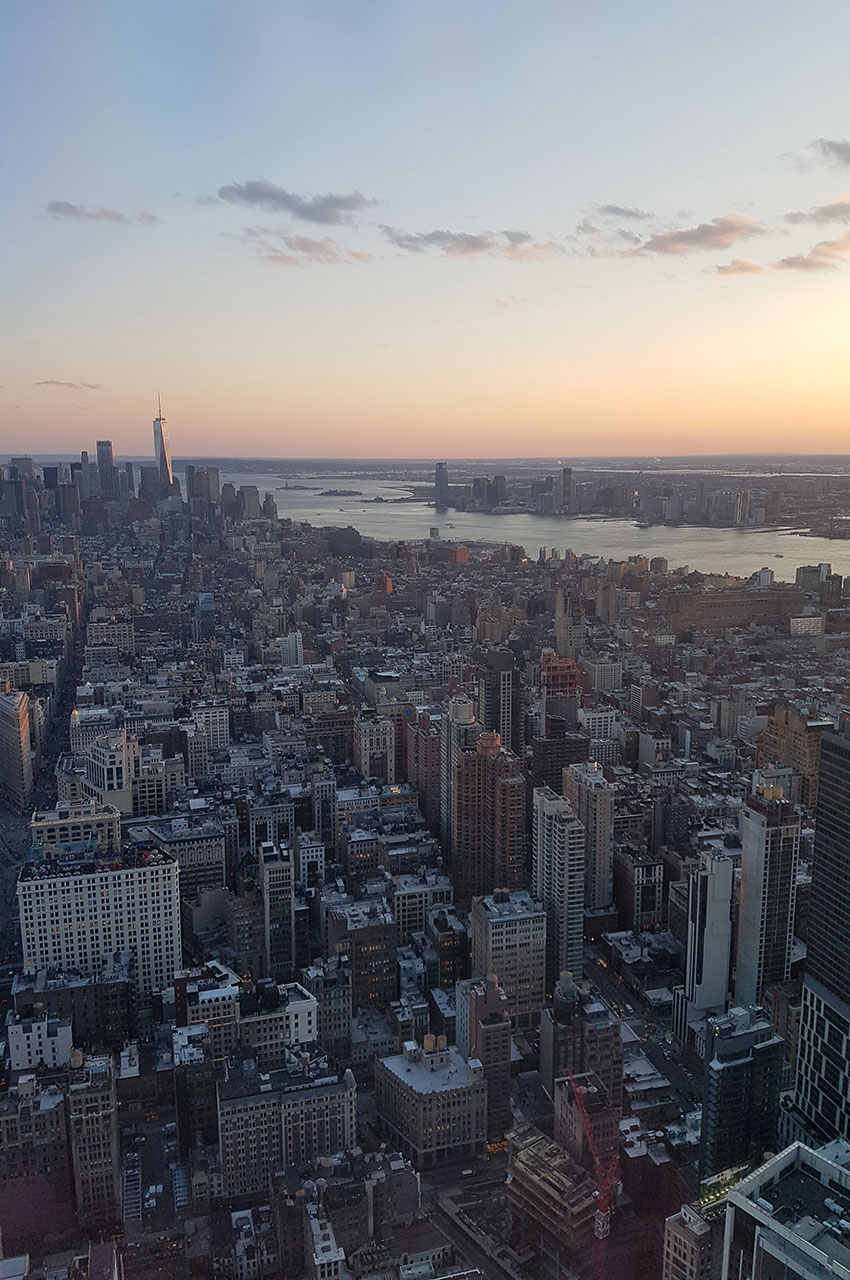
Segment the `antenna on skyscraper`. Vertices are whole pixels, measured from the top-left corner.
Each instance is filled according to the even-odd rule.
[[[158,414],[159,420],[164,421],[162,414],[161,407],[161,394],[158,392],[157,396],[158,400]]]

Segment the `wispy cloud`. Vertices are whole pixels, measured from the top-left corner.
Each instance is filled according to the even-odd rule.
[[[596,213],[602,217],[618,219],[628,219],[638,221],[650,219],[653,215],[649,212],[636,207],[616,204],[601,204],[596,207]]]
[[[698,251],[728,249],[737,242],[763,233],[763,227],[754,219],[744,214],[730,213],[692,227],[656,233],[628,252],[628,256],[641,256],[651,254],[658,254],[679,256]]]
[[[309,263],[324,265],[336,265],[357,262],[363,263],[371,260],[371,255],[348,248],[327,237],[316,239],[270,228],[256,227],[245,229],[243,239],[252,246],[262,259],[275,265],[302,266]]]
[[[221,200],[248,206],[274,213],[286,213],[300,220],[324,225],[339,225],[351,222],[354,214],[362,211],[377,202],[356,191],[348,194],[329,193],[307,197],[286,190],[264,179],[256,179],[240,183],[227,184],[218,188],[218,196]]]
[[[773,265],[776,270],[793,270],[807,272],[817,272],[836,269],[850,257],[850,230],[835,239],[820,241],[809,252],[784,257]]]
[[[833,222],[845,223],[850,222],[850,194],[843,194],[822,205],[814,207],[808,211],[791,211],[786,216],[786,221],[793,224],[809,223],[826,224]]]
[[[98,391],[101,389],[100,384],[94,384],[87,382],[82,382],[65,381],[53,379],[35,381],[34,386],[53,387],[78,390],[83,388]]]
[[[763,275],[766,269],[760,264],[749,259],[741,258],[735,258],[729,262],[709,269],[721,276],[748,275]]]
[[[159,220],[155,215],[143,209],[131,216],[109,208],[93,208],[63,200],[50,201],[46,208],[47,213],[56,220],[69,221],[76,220],[99,221],[117,224],[129,224],[135,221],[148,226],[156,224]]]
[[[833,139],[821,138],[816,140],[811,144],[811,148],[824,159],[841,166],[850,167],[850,141],[843,139]]]
[[[497,232],[486,230],[475,232],[459,232],[437,229],[427,232],[406,232],[388,225],[382,225],[378,228],[391,244],[404,252],[424,253],[432,250],[449,257],[472,257],[480,255],[497,255],[516,261],[542,261],[564,251],[563,247],[552,239],[535,239],[528,231],[513,229]]]
[[[494,299],[494,304],[502,308],[512,308],[526,304],[529,298],[519,296],[510,294],[504,297]]]

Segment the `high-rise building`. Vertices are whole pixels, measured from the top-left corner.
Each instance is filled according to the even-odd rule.
[[[119,491],[117,470],[114,462],[112,442],[108,440],[97,441],[97,466],[101,495],[105,501],[113,500],[118,497]]]
[[[381,1058],[376,1062],[375,1099],[379,1126],[384,1137],[419,1169],[428,1168],[445,1161],[479,1156],[483,1152],[487,1125],[487,1089],[483,1065],[477,1061],[465,1062],[456,1046],[446,1044],[445,1037],[426,1034],[422,1048],[414,1042],[406,1042],[401,1054]]]
[[[700,1021],[709,1013],[722,1014],[726,1010],[730,987],[733,901],[735,864],[733,859],[721,852],[703,851],[697,865],[688,874],[687,935],[684,984],[674,992],[674,1030],[682,1045],[688,1043],[687,1028],[689,1024]]]
[[[181,935],[179,900],[179,869],[175,861],[160,850],[143,849],[101,862],[90,858],[79,862],[27,862],[20,873],[18,896],[24,971],[30,974],[40,969],[75,970],[85,976],[99,975],[105,960],[118,951],[129,951],[133,957],[136,988],[139,997],[148,997],[169,985],[181,959]]]
[[[760,1162],[765,1153],[773,1149],[776,1140],[783,1053],[783,1042],[760,1011],[735,1008],[721,1018],[709,1021],[706,1035],[704,1084],[699,1166],[701,1177],[707,1178],[749,1161]]]
[[[796,880],[800,839],[800,819],[798,813],[768,787],[763,794],[749,797],[741,817],[742,855],[735,988],[736,1003],[745,1007],[761,1003],[765,986],[783,983],[789,978],[794,925]]]
[[[555,651],[559,657],[576,658],[584,639],[584,618],[581,600],[572,592],[565,594],[564,587],[559,585],[556,590],[554,617]]]
[[[722,1218],[710,1223],[693,1205],[684,1204],[680,1210],[665,1220],[662,1280],[719,1280],[722,1261],[723,1239]]]
[[[817,1152],[797,1142],[780,1153],[773,1155],[729,1191],[727,1200],[722,1280],[828,1280],[836,1280],[850,1271],[850,1251],[846,1245],[850,1220],[850,1173],[845,1154],[830,1147]]]
[[[154,455],[163,497],[169,493],[173,484],[173,473],[171,457],[169,434],[166,420],[161,413],[161,404],[158,409],[158,416],[153,423]]]
[[[817,1137],[850,1139],[850,716],[844,716],[838,732],[825,734],[821,744],[817,815],[796,1084],[796,1104]]]
[[[561,717],[572,728],[576,727],[578,704],[578,667],[573,659],[559,656],[551,649],[544,649],[541,655],[540,674],[541,696],[541,723],[545,726],[548,717],[553,716]]]
[[[471,975],[474,979],[495,975],[507,998],[507,1008],[515,1027],[525,1028],[534,1025],[537,1021],[544,997],[546,961],[546,912],[525,889],[512,892],[497,890],[491,894],[475,898],[472,903],[471,918],[472,952]]]
[[[547,988],[551,989],[560,972],[568,971],[580,978],[583,967],[583,935],[585,888],[585,829],[567,800],[547,788],[536,788],[533,793],[532,880],[534,894],[547,912]]]
[[[807,710],[780,703],[775,708],[762,735],[758,748],[758,765],[786,764],[801,776],[801,803],[812,810],[816,807],[821,741],[823,734],[836,728],[832,720],[810,715]]]
[[[457,756],[454,770],[453,793],[452,878],[457,902],[466,904],[476,895],[491,893],[495,888],[513,889],[518,885],[525,847],[525,783],[520,758],[502,748],[498,733],[482,733],[473,750],[461,750]]]
[[[327,954],[341,953],[348,957],[351,982],[351,997],[354,1010],[374,1008],[384,1010],[398,995],[397,951],[399,939],[395,917],[382,900],[368,904],[364,903],[345,904],[332,909],[327,916]]]
[[[525,724],[525,714],[522,679],[514,654],[508,649],[495,649],[487,651],[479,669],[478,692],[478,718],[484,729],[498,734],[505,749],[521,756],[524,748]]]
[[[365,778],[374,778],[382,785],[393,785],[396,780],[396,728],[394,720],[388,717],[361,717],[354,724],[354,763]]]
[[[604,910],[611,904],[613,896],[613,861],[612,846],[613,834],[614,790],[607,780],[597,762],[584,762],[570,765],[563,773],[563,792],[586,831],[585,888],[585,906],[592,911]]]
[[[128,496],[135,496],[135,470],[133,461],[129,461],[125,463],[125,472],[127,487]]]
[[[29,810],[33,789],[33,775],[30,730],[29,700],[27,694],[18,691],[0,695],[0,793],[6,803],[18,813],[25,813]]]
[[[512,1029],[507,997],[496,975],[457,982],[455,990],[456,1022],[456,1042],[463,1058],[481,1061],[487,1086],[487,1136],[489,1141],[501,1141],[513,1122],[510,1103]]]
[[[440,725],[440,834],[443,847],[446,852],[451,850],[453,831],[454,787],[454,772],[459,755],[463,751],[474,747],[481,732],[481,725],[476,721],[474,704],[469,698],[458,696],[450,699],[441,718]]]
[[[435,506],[437,510],[444,510],[448,508],[449,502],[449,493],[448,472],[446,462],[437,462],[435,470]]]
[[[290,846],[264,842],[259,849],[259,880],[264,912],[264,974],[277,982],[289,982],[293,976],[295,964],[295,889],[297,876],[294,851]]]
[[[77,1053],[70,1074],[67,1103],[78,1220],[86,1230],[109,1228],[121,1219],[121,1169],[118,1106],[112,1061],[109,1056],[84,1059]]]
[[[587,983],[577,984],[570,973],[561,974],[555,986],[552,1003],[542,1008],[540,1018],[540,1077],[542,1087],[550,1098],[554,1097],[555,1081],[569,1073],[594,1072],[601,1080],[610,1105],[618,1111],[622,1109],[623,1091],[623,1053],[620,1021],[611,1009]]]

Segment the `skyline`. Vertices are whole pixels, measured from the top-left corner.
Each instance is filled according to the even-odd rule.
[[[841,91],[847,10],[836,3],[817,4],[806,25],[766,4],[716,6],[710,16],[659,3],[648,16],[616,3],[602,13],[545,3],[522,15],[505,5],[324,6],[318,12],[258,3],[248,24],[222,3],[108,7],[91,2],[6,9],[0,61],[7,119],[21,122],[0,137],[0,164],[13,176],[1,216],[8,246],[0,385],[0,449],[71,453],[81,439],[111,438],[122,456],[150,451],[153,391],[162,386],[179,456],[238,456],[237,440],[251,456],[283,459],[520,457],[520,439],[532,457],[681,456],[741,453],[839,453],[846,438],[845,354],[849,307],[843,264],[850,255],[850,133]]]

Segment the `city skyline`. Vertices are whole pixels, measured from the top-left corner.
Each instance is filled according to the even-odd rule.
[[[155,387],[162,386],[182,456],[301,457],[584,457],[721,452],[839,452],[846,437],[844,261],[850,256],[850,152],[842,90],[846,7],[823,2],[809,23],[761,4],[696,13],[663,4],[647,16],[619,3],[597,12],[543,3],[521,17],[508,5],[294,9],[259,3],[250,22],[222,3],[110,8],[84,3],[6,10],[1,56],[8,118],[22,123],[0,139],[0,161],[9,175],[2,223],[10,246],[0,381],[0,448],[68,454],[80,437],[113,439],[119,456],[148,454]]]

